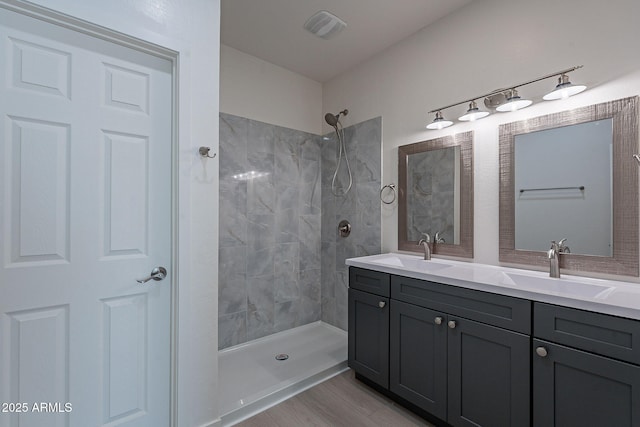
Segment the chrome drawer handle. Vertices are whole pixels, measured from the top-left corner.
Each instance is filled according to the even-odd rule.
[[[456,322],[453,320],[452,320],[448,322],[448,327],[451,329],[455,329],[456,327]]]
[[[384,308],[386,304],[384,301],[380,301],[378,304],[378,305],[380,308]]]
[[[436,316],[438,317],[435,317],[434,322],[436,325],[441,325],[443,320],[444,319],[440,316]]]

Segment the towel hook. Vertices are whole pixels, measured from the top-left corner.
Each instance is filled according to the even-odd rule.
[[[214,153],[212,157],[209,153],[211,149],[210,147],[201,146],[200,148],[199,146],[199,153],[201,157],[206,158],[214,158],[216,157],[216,153]]]

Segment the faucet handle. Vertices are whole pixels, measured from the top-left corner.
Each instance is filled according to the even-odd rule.
[[[427,242],[427,243],[431,243],[431,237],[429,233],[421,233],[421,236],[424,236],[424,238],[420,240],[423,240]],[[417,243],[420,244],[422,243]]]
[[[570,248],[563,243],[568,239],[566,238],[564,238],[560,240],[558,244],[558,251],[561,253],[571,253]]]
[[[434,238],[434,243],[446,243],[445,239],[440,236],[440,232],[439,231],[435,233]]]

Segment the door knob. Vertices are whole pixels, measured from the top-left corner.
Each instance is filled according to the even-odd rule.
[[[378,305],[380,308],[384,308],[386,304],[384,301],[380,301],[378,304]]]
[[[545,347],[539,346],[541,347],[537,347],[536,350],[537,355],[541,357],[546,357],[548,354],[548,352]]]
[[[448,327],[451,329],[454,329],[456,326],[456,322],[454,320],[450,320],[448,323]]]
[[[136,279],[138,283],[145,283],[153,279],[153,280],[158,281],[162,280],[166,277],[167,271],[164,267],[156,267],[154,268],[153,268],[149,276],[146,277],[141,279]]]
[[[434,322],[436,325],[441,325],[443,320],[444,319],[440,316],[436,316],[438,317],[435,317]]]

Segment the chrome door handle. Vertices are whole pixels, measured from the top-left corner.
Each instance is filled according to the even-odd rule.
[[[457,326],[455,321],[454,320],[450,320],[448,323],[448,327],[451,329],[455,329],[456,327]]]
[[[546,348],[541,346],[540,346],[536,348],[536,351],[537,355],[544,358],[545,357],[548,355],[548,352]]]
[[[378,305],[380,308],[384,308],[386,304],[384,301],[380,301],[378,304]]]
[[[435,317],[434,322],[436,325],[441,325],[443,320],[444,319],[440,316],[436,316],[438,317]]]
[[[164,267],[157,267],[153,268],[150,275],[144,278],[140,279],[136,279],[138,283],[145,283],[151,280],[160,281],[164,279],[166,277],[167,271]]]

